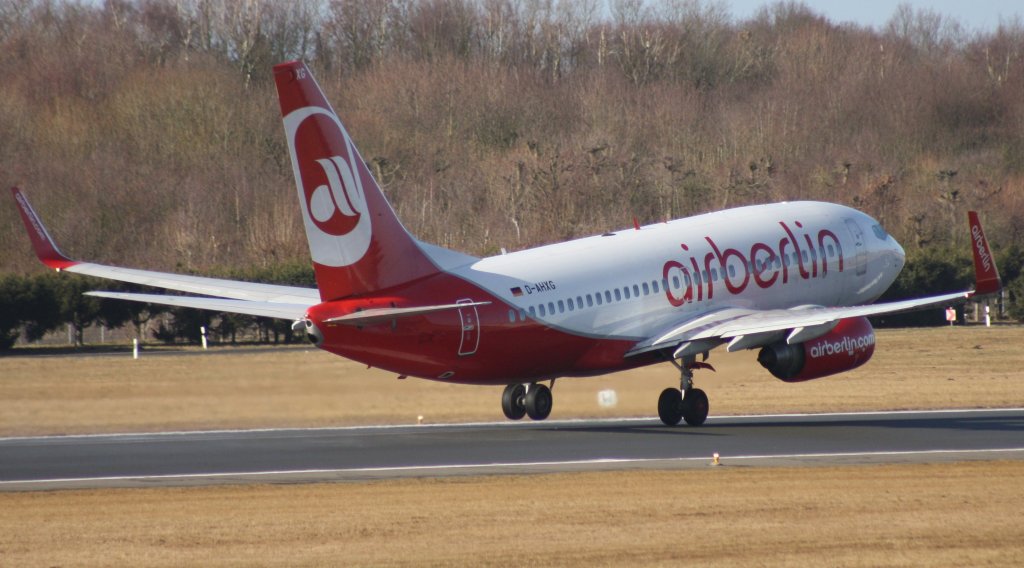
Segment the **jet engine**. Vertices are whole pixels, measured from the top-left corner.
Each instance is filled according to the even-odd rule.
[[[867,362],[873,354],[875,343],[875,334],[869,321],[863,317],[841,320],[836,327],[823,336],[797,344],[789,344],[784,341],[779,341],[762,348],[758,356],[758,362],[776,377],[787,382],[798,382],[823,377],[850,370],[860,366]]]

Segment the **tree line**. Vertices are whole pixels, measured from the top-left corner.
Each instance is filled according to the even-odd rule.
[[[1024,23],[1008,20],[992,30],[972,31],[933,11],[900,6],[880,29],[834,23],[798,2],[771,3],[750,19],[736,19],[722,3],[693,0],[584,0],[298,0],[292,3],[263,0],[0,0],[0,179],[22,186],[70,255],[108,263],[207,274],[308,262],[270,66],[294,57],[308,61],[406,226],[424,240],[481,256],[630,226],[745,204],[813,198],[852,205],[878,218],[914,258],[940,251],[968,251],[965,211],[979,209],[994,246],[1002,252],[1024,241]],[[0,274],[24,275],[39,270],[12,206],[0,207]]]

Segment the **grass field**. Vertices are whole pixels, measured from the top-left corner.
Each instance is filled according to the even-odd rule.
[[[835,566],[1021,566],[1024,562],[1024,462],[981,462],[956,464],[817,468],[716,468],[665,472],[651,471],[391,481],[350,484],[215,487],[184,489],[136,489],[0,494],[0,565],[9,566],[261,566],[265,565],[374,566],[646,565]]]
[[[0,357],[0,436],[9,435],[395,423],[442,422],[503,420],[499,403],[501,387],[452,385],[414,379],[396,380],[394,375],[308,348],[286,348],[273,352],[180,356],[142,356],[137,362],[128,355],[96,357]],[[720,349],[711,353],[717,372],[698,372],[696,381],[710,396],[712,414],[761,413],[1024,406],[1024,327],[998,326],[879,331],[875,357],[865,366],[852,372],[800,384],[778,382],[755,362],[756,351],[729,354]],[[666,364],[595,378],[558,380],[552,418],[631,416],[654,416],[658,393],[665,387],[678,385],[677,370]],[[619,402],[615,408],[602,408],[597,403],[597,392],[614,388]]]

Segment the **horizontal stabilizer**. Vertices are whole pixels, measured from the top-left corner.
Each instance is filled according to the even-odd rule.
[[[295,304],[272,302],[186,296],[94,291],[85,294],[96,297],[134,301],[231,313],[274,318],[294,321],[303,318],[309,306],[304,304]]]
[[[340,324],[356,326],[369,325],[407,317],[417,316],[432,313],[476,306],[488,305],[492,302],[485,301],[414,307],[402,308],[374,308],[326,319],[323,323],[332,324]]]

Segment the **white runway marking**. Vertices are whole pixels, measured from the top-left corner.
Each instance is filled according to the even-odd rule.
[[[402,473],[414,474],[420,472],[427,473],[444,470],[460,470],[553,468],[579,466],[622,465],[640,465],[660,462],[669,463],[710,462],[711,456],[677,458],[603,459],[584,460],[437,465],[338,469],[316,469],[246,472],[93,477],[30,480],[0,481],[0,487],[40,485],[44,484],[163,481],[170,480],[209,480],[239,478],[256,478],[278,476],[318,475],[346,475],[366,476]],[[743,455],[735,456],[720,456],[723,464],[738,461],[831,458],[905,457],[952,454],[973,455],[1024,452],[1024,447],[1012,448],[984,449],[858,452]]]
[[[101,438],[119,438],[204,435],[257,433],[338,432],[364,430],[420,429],[474,427],[515,427],[575,425],[586,424],[622,424],[658,422],[657,416],[644,417],[604,418],[589,418],[517,422],[509,421],[454,423],[370,425],[300,428],[233,429],[155,432],[111,433],[0,437],[0,442],[17,441],[62,440]],[[707,424],[712,426],[715,422],[742,419],[836,417],[877,416],[897,416],[959,413],[957,414],[1008,412],[1024,411],[1024,406],[1003,408],[916,410],[868,411],[821,413],[722,415],[712,416],[707,419]]]

